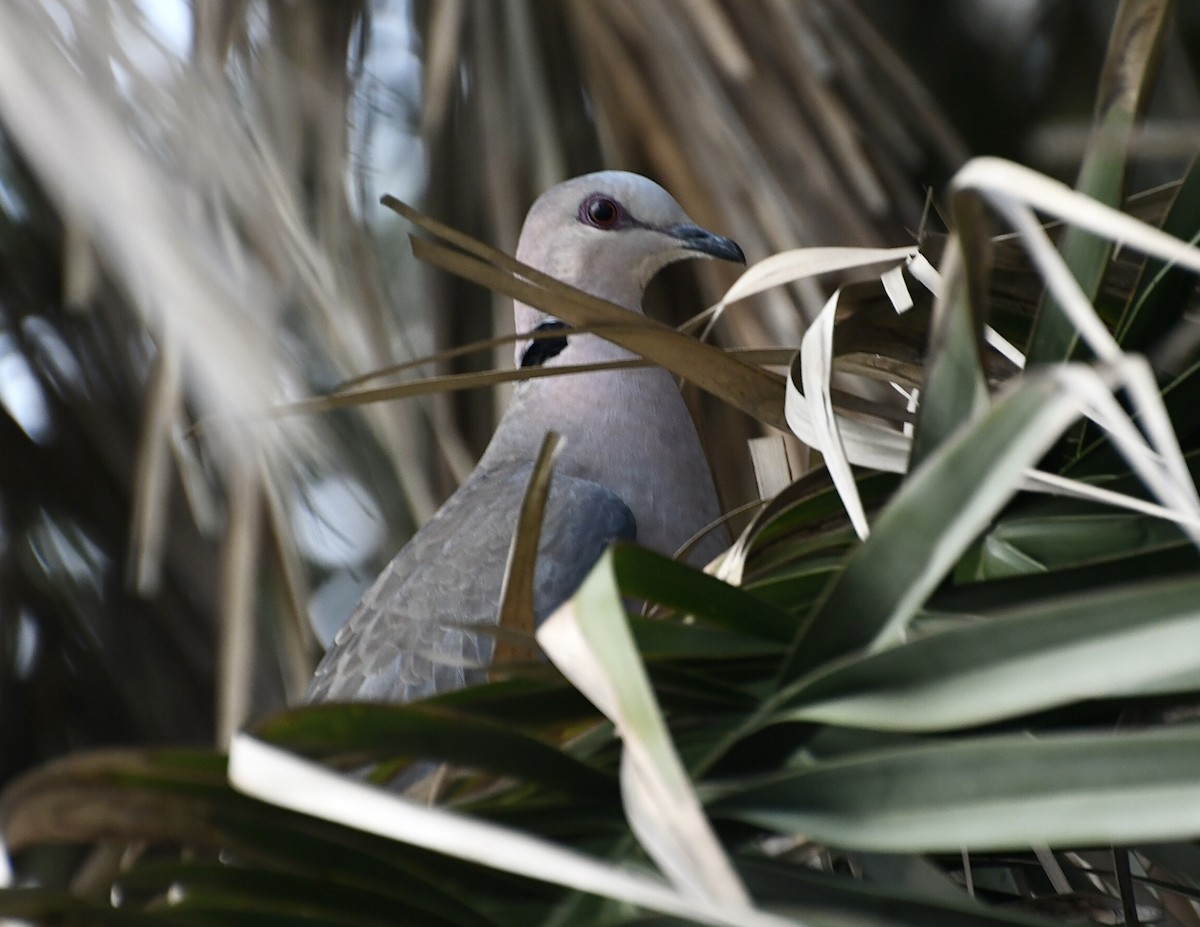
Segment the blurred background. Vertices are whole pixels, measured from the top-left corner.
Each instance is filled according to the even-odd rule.
[[[352,0],[5,0],[0,18],[0,784],[39,761],[87,746],[129,743],[212,743],[301,692],[322,645],[367,583],[473,465],[506,398],[502,390],[441,393],[307,414],[284,407],[363,375],[512,330],[507,301],[415,264],[405,222],[377,204],[385,192],[510,253],[532,197],[564,177],[609,166],[643,172],[668,187],[697,221],[739,241],[752,261],[800,245],[936,245],[943,184],[970,155],[999,154],[1072,182],[1085,144],[1116,0],[546,0],[409,2]],[[1200,3],[1178,3],[1145,125],[1135,134],[1130,193],[1178,179],[1200,140]],[[812,283],[770,293],[727,312],[712,337],[728,347],[794,346],[825,296]],[[727,508],[756,497],[745,441],[762,430],[741,414],[694,396]],[[647,299],[652,312],[677,324],[716,300],[737,274],[707,263],[664,272]],[[504,345],[406,370],[401,376],[483,370],[509,362]]]

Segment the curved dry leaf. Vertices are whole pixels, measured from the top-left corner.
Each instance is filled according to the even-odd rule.
[[[435,265],[577,325],[613,325],[611,341],[667,368],[763,422],[781,428],[786,427],[781,406],[783,378],[687,336],[666,325],[573,288],[424,215],[392,197],[385,197],[383,202],[425,230],[464,250],[460,252],[426,239],[413,238],[414,254]],[[627,331],[630,326],[641,330]]]

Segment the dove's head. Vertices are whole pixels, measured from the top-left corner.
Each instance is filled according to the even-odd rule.
[[[649,280],[666,265],[685,258],[706,257],[745,263],[743,252],[735,242],[697,226],[663,187],[640,175],[619,171],[603,171],[570,179],[544,192],[531,207],[521,232],[516,255],[520,261],[587,292],[639,312],[643,295]],[[517,331],[527,331],[546,321],[549,315],[518,303],[516,307]]]

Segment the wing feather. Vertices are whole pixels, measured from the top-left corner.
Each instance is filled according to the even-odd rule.
[[[495,624],[507,557],[532,466],[525,465],[473,474],[426,525],[412,537],[369,588],[321,661],[306,696],[306,701],[408,701],[482,681],[492,654],[493,637],[470,629],[479,625]],[[614,492],[592,481],[556,474],[551,485],[535,574],[535,608],[539,622],[573,593],[606,547],[615,540],[635,537],[633,513]]]

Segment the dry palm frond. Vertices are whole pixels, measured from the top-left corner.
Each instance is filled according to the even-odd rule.
[[[967,152],[926,92],[852,3],[701,0],[684,4],[581,0],[561,5],[520,1],[498,8],[486,3],[455,2],[433,6],[417,21],[426,42],[424,130],[432,167],[426,212],[511,252],[524,208],[540,190],[570,174],[614,166],[648,173],[671,190],[697,221],[739,240],[752,261],[774,252],[809,245],[893,246],[911,243],[924,203],[922,176],[948,176]],[[804,282],[760,296],[726,316],[717,334],[727,345],[795,345],[825,299],[815,281]],[[438,309],[443,346],[485,338],[490,332],[468,294],[455,287]],[[724,455],[714,463],[729,503],[754,492],[747,458]],[[732,269],[706,265],[694,268],[701,290],[688,290],[693,306],[714,302],[733,280]],[[721,433],[725,448],[760,433],[754,424],[709,406],[707,431]],[[505,308],[493,306],[493,329],[504,332],[512,328]],[[678,298],[673,322],[688,308]],[[686,278],[668,271],[672,284]]]
[[[136,398],[117,421],[85,419],[111,448],[110,461],[137,461],[119,480],[133,510],[129,574],[139,595],[212,586],[211,574],[223,573],[215,603],[227,642],[223,690],[225,735],[251,711],[278,702],[279,678],[295,682],[308,671],[294,644],[286,667],[255,644],[264,630],[254,630],[259,572],[256,535],[262,480],[272,485],[270,537],[292,536],[285,517],[322,476],[362,483],[383,460],[392,462],[412,508],[428,511],[433,496],[418,461],[425,438],[410,412],[374,408],[356,420],[295,419],[266,423],[254,414],[393,360],[389,346],[400,336],[384,306],[368,243],[347,199],[347,115],[351,92],[352,39],[362,23],[363,5],[196,4],[190,40],[172,45],[134,0],[47,4],[18,0],[0,8],[0,122],[13,146],[63,218],[65,299],[80,308],[73,318],[48,309],[46,325],[107,328],[117,343],[141,344],[140,351],[76,357],[82,368],[115,369]],[[171,496],[181,484],[194,525],[226,550],[221,561],[210,548],[201,557],[172,512]],[[305,583],[303,571],[289,569],[288,582]],[[105,551],[119,564],[127,551]],[[141,421],[132,423],[145,392]]]
[[[577,0],[564,7],[515,4],[503,20],[486,5],[444,4],[429,20],[427,128],[435,163],[454,164],[455,185],[464,183],[464,169],[477,165],[482,197],[471,198],[434,185],[433,203],[446,202],[452,224],[470,227],[456,207],[483,202],[498,242],[513,241],[522,206],[537,190],[570,172],[607,166],[646,170],[664,183],[701,222],[727,230],[753,256],[808,244],[871,245],[901,244],[919,219],[923,196],[914,177],[932,165],[948,173],[967,153],[925,92],[852,4],[760,2],[668,4]],[[794,314],[777,305],[771,316],[776,338],[797,335]],[[567,97],[580,83],[595,120],[595,135],[580,125],[579,100]],[[711,302],[729,278],[715,275],[704,282]],[[452,131],[446,115],[453,102],[462,111]],[[450,89],[458,72],[465,75],[457,101]],[[805,292],[808,309],[820,308],[815,292]],[[445,36],[451,29],[460,39],[457,50]]]

